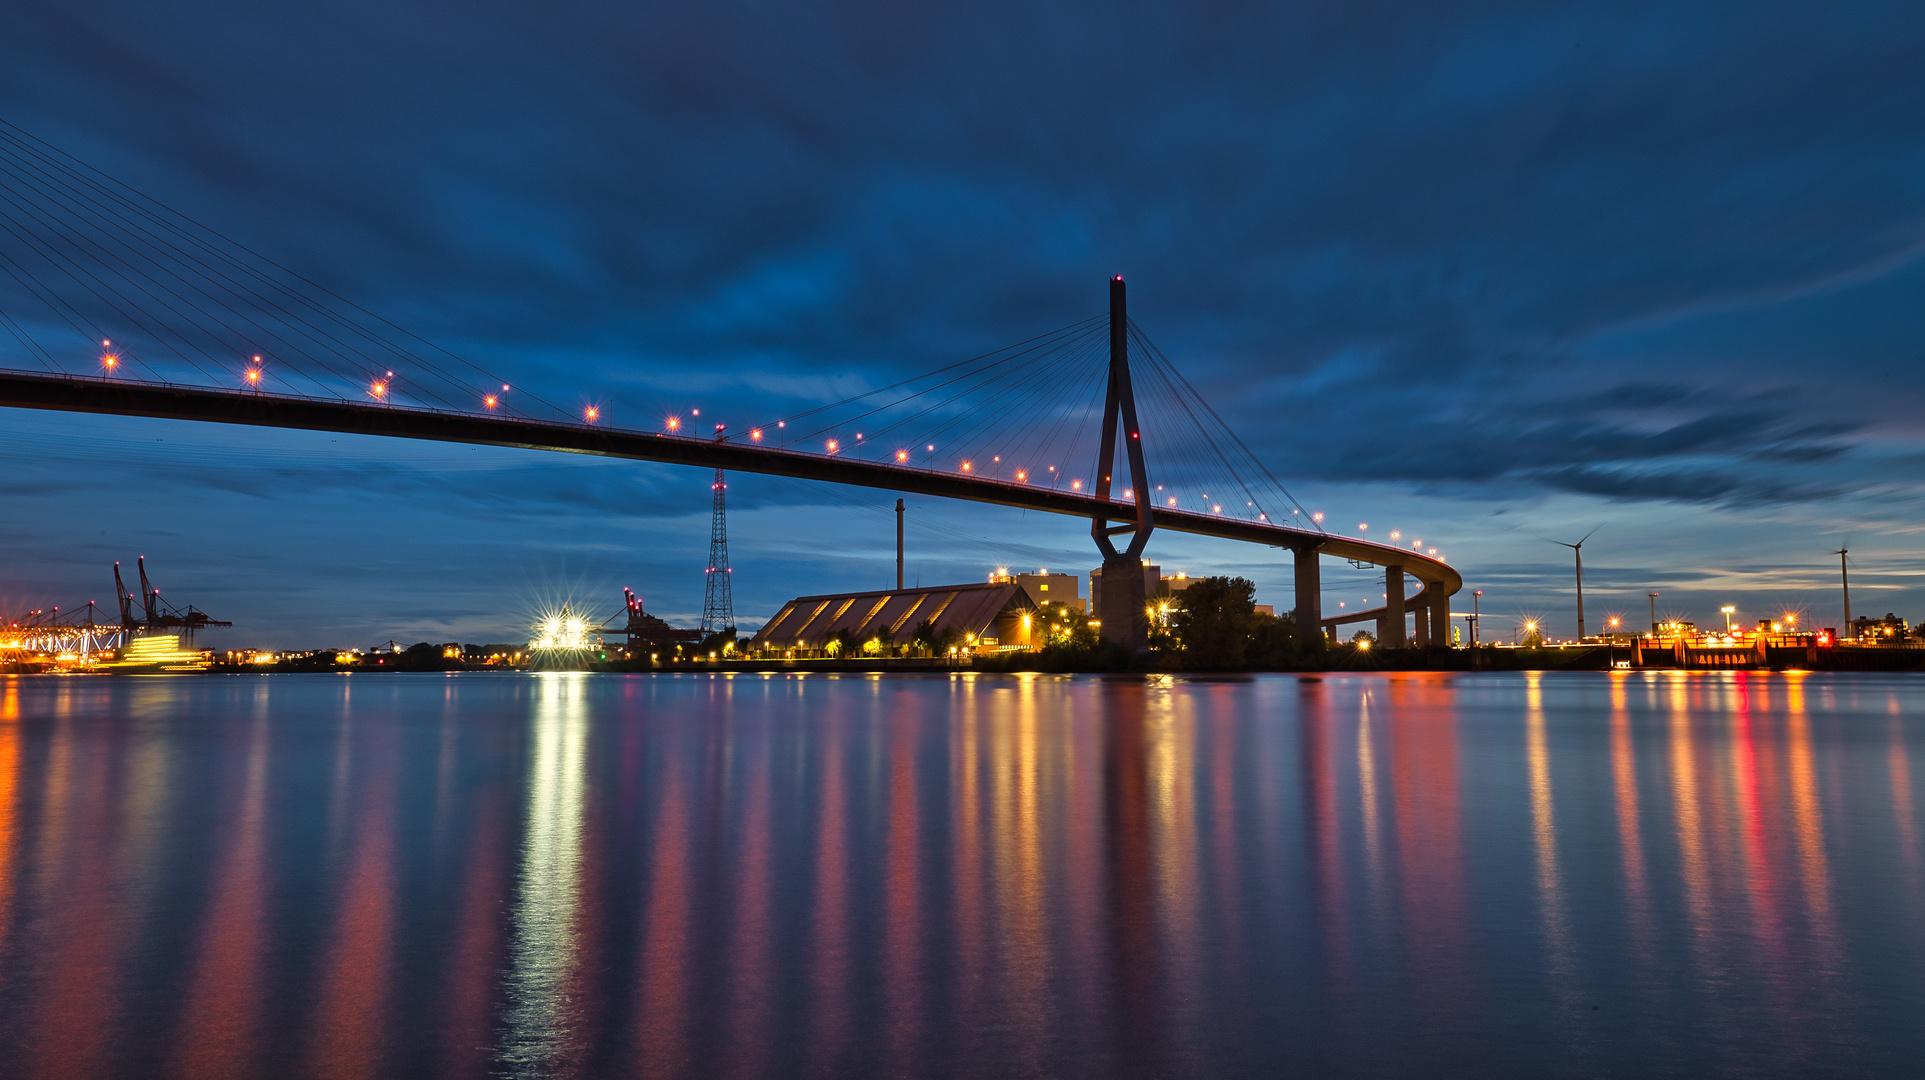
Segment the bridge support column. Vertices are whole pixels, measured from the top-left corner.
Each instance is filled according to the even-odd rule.
[[[1141,558],[1125,554],[1105,558],[1102,571],[1103,586],[1100,607],[1096,614],[1101,623],[1101,636],[1103,640],[1123,645],[1135,654],[1148,650],[1147,599]]]
[[[1385,647],[1402,648],[1406,643],[1406,618],[1404,590],[1405,586],[1403,566],[1399,564],[1387,567],[1385,573],[1385,608],[1381,623],[1380,643]]]
[[[1316,547],[1295,549],[1295,618],[1300,637],[1305,641],[1322,640],[1320,574],[1320,556]]]
[[[1421,605],[1412,608],[1411,643],[1414,647],[1423,648],[1431,644],[1430,623],[1431,602],[1433,597],[1426,595]],[[1427,583],[1422,583],[1427,591],[1429,587]]]
[[[1449,647],[1450,643],[1449,610],[1450,606],[1450,597],[1446,587],[1441,581],[1430,586],[1436,595],[1430,607],[1431,639],[1433,644]]]

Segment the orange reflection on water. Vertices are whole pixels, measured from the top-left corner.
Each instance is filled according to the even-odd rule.
[[[144,719],[152,684],[125,690],[141,722],[106,724],[76,695],[73,720],[48,721],[57,687],[0,728],[0,962],[21,1062],[0,1060],[0,1075],[106,1075],[134,1036],[168,1073],[535,1075],[1234,1075],[1299,1068],[1307,1074],[1465,1072],[1469,1053],[1522,1060],[1504,1025],[1543,1024],[1547,1073],[1634,1075],[1608,1029],[1634,1016],[1770,1043],[1738,1064],[1814,1071],[1851,1038],[1860,997],[1881,1008],[1917,987],[1913,973],[1864,992],[1865,951],[1917,940],[1919,830],[1907,729],[1878,686],[1830,680],[1868,702],[1855,713],[1807,715],[1799,677],[1722,673],[1478,676],[1332,675],[1319,680],[857,679],[754,690],[695,680],[467,680],[470,695],[516,686],[516,710],[409,728],[390,683],[355,682],[372,713],[299,718],[179,723],[199,755],[191,770]]]
[[[1891,781],[1893,811],[1904,873],[1905,901],[1914,929],[1914,941],[1925,910],[1925,875],[1921,875],[1921,857],[1918,847],[1915,804],[1909,759],[1903,736],[1903,727],[1898,700],[1895,695],[1889,703],[1888,740],[1887,758]]]
[[[1107,981],[1113,995],[1113,1013],[1119,1052],[1130,1071],[1153,1074],[1160,1050],[1160,1001],[1152,835],[1156,817],[1149,796],[1149,747],[1143,707],[1145,691],[1141,685],[1103,686],[1103,709],[1108,755],[1105,764],[1105,831],[1108,843],[1107,885],[1110,902],[1105,917],[1109,932],[1110,974]]]
[[[1308,871],[1312,880],[1312,893],[1323,932],[1318,936],[1326,952],[1333,992],[1343,994],[1353,958],[1351,932],[1345,884],[1342,829],[1335,760],[1338,721],[1322,681],[1300,683],[1300,756],[1302,771],[1302,800],[1310,850]]]
[[[766,743],[758,739],[752,745],[740,747],[742,785],[746,801],[742,816],[736,894],[729,958],[728,1039],[723,1049],[721,1075],[753,1076],[767,1073],[768,1042],[773,1015],[774,969],[779,955],[774,931],[773,794],[774,779]]]
[[[901,1075],[913,1070],[922,1017],[922,976],[919,853],[919,821],[915,759],[918,716],[913,707],[905,707],[888,719],[889,761],[888,777],[889,795],[883,856],[884,870],[883,980],[885,995],[885,1071]]]
[[[988,965],[990,929],[988,925],[985,886],[987,874],[983,832],[983,731],[984,719],[973,694],[959,693],[960,680],[950,682],[950,701],[955,719],[951,729],[951,784],[954,794],[953,855],[954,866],[952,896],[957,972],[955,992],[958,1010],[966,1015],[979,1015],[990,1009]]]
[[[116,871],[115,756],[99,743],[82,737],[75,722],[64,717],[56,724],[48,761],[40,830],[35,845],[41,857],[35,870],[36,906],[46,913],[37,934],[40,948],[61,959],[47,977],[35,1010],[31,1074],[58,1077],[95,1075],[103,1070],[115,1010],[119,954],[126,925],[112,880]]]
[[[689,1022],[688,991],[692,970],[690,921],[691,915],[691,833],[686,779],[681,755],[670,754],[664,765],[667,771],[656,819],[643,920],[644,942],[639,964],[641,983],[636,1021],[640,1070],[646,1076],[677,1075],[689,1067],[689,1051],[685,1041]]]
[[[1554,797],[1540,672],[1526,672],[1526,747],[1540,911],[1548,954],[1548,971],[1553,989],[1567,1011],[1576,1007],[1576,956],[1570,930],[1558,855]]]
[[[266,717],[260,717],[250,726],[240,806],[226,820],[233,833],[226,845],[195,959],[196,973],[189,984],[179,1057],[181,1075],[197,1077],[239,1076],[252,1061],[258,1048],[268,891],[266,866],[266,784],[268,733]]]
[[[830,733],[822,749],[822,795],[816,812],[813,842],[814,868],[809,969],[810,1043],[811,1075],[834,1074],[848,1042],[850,1019],[848,999],[851,964],[850,886],[847,829],[848,803],[843,772],[843,744],[831,725],[824,725]]]
[[[1173,1036],[1181,1036],[1197,1028],[1203,980],[1202,911],[1198,903],[1203,872],[1198,859],[1196,775],[1197,693],[1176,694],[1160,691],[1149,696],[1144,722],[1152,737],[1150,759],[1153,856],[1157,882],[1158,934],[1164,981],[1164,1022]],[[1219,684],[1205,692],[1219,696],[1229,688]],[[1234,776],[1219,776],[1217,782],[1230,786]]]
[[[1809,718],[1803,707],[1802,676],[1793,673],[1787,727],[1787,753],[1795,835],[1799,854],[1806,904],[1814,935],[1821,943],[1829,941],[1832,933],[1830,892],[1831,886],[1822,819],[1812,758]]]
[[[993,730],[991,773],[992,831],[997,948],[1004,997],[1002,1007],[1021,1034],[1018,1043],[1031,1049],[1020,1067],[1032,1071],[1042,1069],[1041,1053],[1052,1010],[1048,989],[1052,960],[1046,926],[1048,885],[1043,863],[1043,774],[1035,679],[1025,679],[1017,685],[1014,710],[1000,709]],[[980,695],[986,690],[972,681],[967,692]]]
[[[1691,931],[1687,938],[1695,954],[1702,954],[1707,937],[1713,930],[1714,911],[1710,884],[1703,812],[1699,791],[1691,721],[1688,676],[1683,673],[1669,675],[1671,681],[1670,712],[1668,723],[1673,812]]]
[[[1066,930],[1058,952],[1061,959],[1055,975],[1057,985],[1064,987],[1053,1003],[1058,1016],[1101,1010],[1107,1000],[1095,992],[1107,976],[1104,926],[1105,912],[1104,751],[1100,739],[1101,726],[1094,725],[1078,699],[1064,700],[1060,695],[1062,683],[1054,680],[1047,685],[1055,705],[1055,721],[1064,735],[1059,771],[1064,788],[1057,804],[1062,830],[1056,851],[1062,915],[1056,925]]]
[[[1391,729],[1390,797],[1394,809],[1398,873],[1401,883],[1401,917],[1410,939],[1423,944],[1411,952],[1409,962],[1417,979],[1416,994],[1433,1030],[1455,1030],[1470,1007],[1472,958],[1459,771],[1458,725],[1452,687],[1449,676],[1420,676],[1396,681],[1382,714]]]
[[[312,1062],[316,1076],[345,1078],[373,1076],[378,1070],[390,1012],[386,997],[393,955],[394,893],[394,745],[383,737],[373,752],[357,759],[373,762],[365,779],[366,792],[358,792],[350,826],[355,834],[353,852],[345,869],[331,941],[322,964]]]
[[[1370,719],[1370,694],[1360,695],[1357,737],[1357,759],[1361,823],[1368,882],[1373,895],[1380,886],[1382,870],[1381,812],[1379,808],[1377,772]]]
[[[18,843],[15,805],[19,783],[19,708],[17,676],[0,676],[0,955],[5,955],[13,919],[13,889],[15,854]]]
[[[1230,874],[1241,860],[1238,803],[1248,795],[1241,781],[1240,761],[1246,751],[1242,745],[1242,723],[1229,686],[1218,688],[1225,700],[1197,719],[1207,725],[1211,751],[1207,777],[1211,800],[1209,825],[1212,853],[1208,876],[1220,879]],[[1241,892],[1231,889],[1216,890],[1216,902],[1210,916],[1226,952],[1241,953],[1248,947],[1247,930]]]
[[[444,1018],[442,1058],[446,1075],[484,1075],[492,1062],[489,1044],[492,1031],[495,978],[502,956],[501,907],[508,889],[512,850],[505,835],[506,796],[497,790],[479,795],[469,808],[472,831],[465,859],[465,869],[440,1001]]]
[[[1642,954],[1649,956],[1651,932],[1644,851],[1642,844],[1636,762],[1632,743],[1631,724],[1627,701],[1627,674],[1614,674],[1611,689],[1611,752],[1614,798],[1618,825],[1621,862],[1628,905],[1629,922]]]
[[[1768,681],[1743,671],[1731,674],[1736,690],[1736,701],[1729,721],[1732,780],[1737,794],[1738,833],[1748,886],[1746,892],[1753,906],[1759,942],[1773,957],[1782,958],[1788,931],[1781,903],[1780,874],[1771,838],[1771,824],[1779,815],[1778,794],[1782,786],[1771,755],[1758,753],[1759,743],[1768,741],[1768,735],[1759,730],[1770,725]]]

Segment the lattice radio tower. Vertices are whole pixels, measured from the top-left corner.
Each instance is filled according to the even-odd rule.
[[[717,468],[714,479],[711,535],[704,608],[700,629],[705,634],[733,631],[735,627],[732,603],[731,573],[726,532],[725,481],[723,469]]]

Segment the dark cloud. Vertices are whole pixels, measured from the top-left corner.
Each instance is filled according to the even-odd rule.
[[[1669,502],[1744,505],[1771,503],[1806,502],[1839,494],[1843,487],[1791,483],[1712,470],[1637,471],[1625,468],[1568,467],[1528,474],[1532,480],[1560,490],[1601,496],[1613,500],[1660,500]]]

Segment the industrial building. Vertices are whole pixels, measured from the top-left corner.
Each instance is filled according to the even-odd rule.
[[[831,655],[833,642],[864,644],[886,640],[902,647],[925,621],[931,623],[935,638],[951,640],[959,650],[970,652],[1034,648],[1041,644],[1044,635],[1036,617],[1038,607],[1026,587],[1010,581],[799,597],[789,602],[750,639],[749,650],[756,655],[805,657]]]
[[[1080,582],[1077,576],[1064,573],[1052,573],[1045,567],[1033,573],[1011,573],[1005,568],[998,568],[989,579],[992,584],[1014,583],[1020,585],[1029,593],[1031,600],[1039,606],[1048,603],[1057,603],[1074,613],[1085,614],[1088,610],[1080,592]]]

